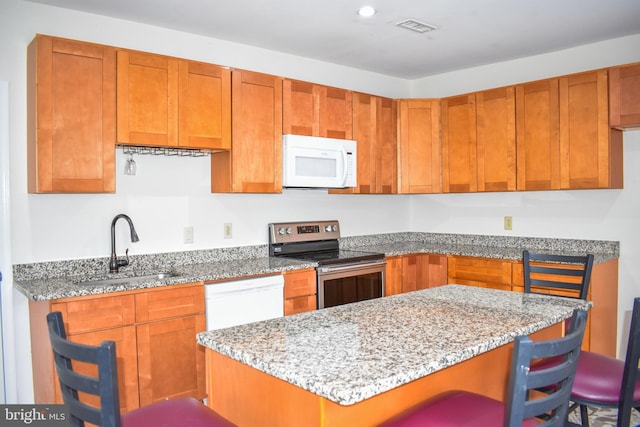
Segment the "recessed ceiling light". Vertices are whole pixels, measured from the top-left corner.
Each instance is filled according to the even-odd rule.
[[[369,17],[373,16],[376,12],[376,11],[373,7],[369,6],[364,6],[357,10],[358,15],[362,16],[363,17]]]
[[[421,33],[432,31],[437,29],[437,27],[414,19],[406,19],[395,24],[400,27]]]

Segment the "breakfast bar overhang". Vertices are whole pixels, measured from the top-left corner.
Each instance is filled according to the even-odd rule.
[[[450,389],[464,389],[504,400],[514,337],[528,334],[534,339],[548,339],[563,334],[563,320],[570,317],[575,308],[589,309],[591,304],[583,300],[470,287],[462,285],[447,285],[440,287],[329,308],[312,312],[198,334],[197,342],[205,347],[206,357],[208,405],[237,425],[248,426],[373,426],[431,396]]]

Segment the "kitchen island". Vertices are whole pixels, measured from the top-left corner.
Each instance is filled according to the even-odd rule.
[[[511,354],[511,343],[516,335],[529,335],[540,339],[558,336],[562,333],[562,320],[569,318],[575,308],[590,308],[590,303],[580,300],[476,288],[460,285],[449,285],[440,287],[330,308],[272,320],[198,334],[197,341],[206,348],[207,390],[210,406],[240,426],[367,426],[374,425],[434,394],[454,388],[476,391],[495,398],[504,399]]]

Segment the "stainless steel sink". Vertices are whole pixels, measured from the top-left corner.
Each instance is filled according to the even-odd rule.
[[[173,272],[162,272],[158,273],[145,275],[127,277],[123,277],[102,279],[90,280],[77,282],[74,284],[81,286],[90,286],[113,285],[125,284],[135,282],[140,282],[162,280],[175,277],[179,277],[180,274]]]

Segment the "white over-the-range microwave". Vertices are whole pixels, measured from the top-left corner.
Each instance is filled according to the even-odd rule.
[[[283,149],[282,153],[283,165],[283,177],[282,186],[288,188],[340,188],[355,187],[357,183],[357,164],[356,141],[330,138],[295,135],[288,134],[283,136]]]

